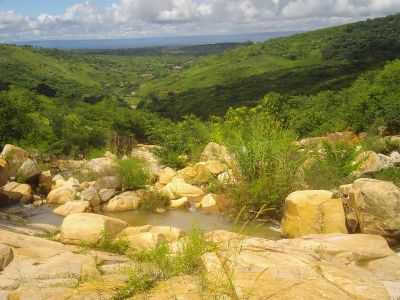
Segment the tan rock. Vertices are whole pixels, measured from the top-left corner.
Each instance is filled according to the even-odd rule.
[[[90,210],[90,203],[87,201],[70,201],[53,210],[54,213],[65,217],[71,214],[89,212]]]
[[[10,198],[14,201],[20,201],[24,203],[29,203],[31,202],[33,198],[32,189],[30,185],[26,184],[22,184],[15,182],[10,182],[4,186],[3,189]]]
[[[77,244],[83,243],[96,244],[105,235],[108,237],[113,238],[125,228],[129,225],[125,222],[118,219],[95,214],[85,213],[73,214],[66,217],[61,226],[61,240],[66,243]]]
[[[378,154],[372,151],[368,151],[360,154],[356,159],[355,163],[359,165],[358,169],[355,173],[355,175],[360,176],[364,174],[368,174],[378,172],[382,170],[390,167],[394,165],[393,164],[391,158],[381,154]]]
[[[37,180],[41,173],[40,169],[38,165],[34,160],[30,159],[26,159],[18,170],[16,175],[18,180],[19,181],[23,183],[28,183]]]
[[[6,245],[0,244],[0,272],[6,268],[12,260],[13,260],[14,256],[12,249]]]
[[[165,194],[172,200],[177,199],[183,197],[193,198],[202,196],[204,193],[201,188],[186,183],[184,179],[178,178],[176,177],[167,185],[160,191]]]
[[[8,171],[8,165],[7,161],[3,159],[0,156],[0,187],[4,186],[8,181],[8,176],[9,178]]]
[[[16,146],[10,144],[6,144],[3,149],[0,155],[1,157],[2,158],[6,160],[8,164],[8,173],[9,177],[15,177],[19,168],[21,167],[25,160],[29,158],[29,153],[23,149]]]
[[[131,156],[145,162],[150,172],[154,176],[160,172],[161,168],[160,160],[159,159],[155,153],[159,147],[154,145],[148,145],[138,144],[132,151]]]
[[[112,189],[117,190],[121,189],[122,186],[121,181],[118,176],[107,176],[97,179],[96,184],[95,182],[94,188],[98,190],[105,189]]]
[[[88,162],[87,161],[86,167],[89,171],[89,173],[95,176],[101,177],[106,176],[115,176],[117,172],[117,168],[118,168],[116,161],[113,159],[105,157],[101,158],[99,158],[93,159]]]
[[[141,198],[137,192],[133,191],[129,191],[121,194],[113,198],[107,203],[103,205],[102,209],[106,212],[121,212],[125,211],[136,210],[139,206],[141,199]]]
[[[158,182],[162,185],[166,185],[172,181],[172,180],[176,175],[176,171],[171,168],[168,167],[163,169],[159,172],[159,178]]]
[[[298,237],[310,234],[327,233],[347,233],[344,210],[342,202],[340,199],[332,199],[333,195],[332,192],[326,191],[299,191],[293,193],[288,196],[285,202],[284,215],[282,222],[282,228],[284,236],[293,237]]]
[[[187,206],[189,203],[189,199],[186,197],[182,197],[182,198],[175,200],[171,200],[170,203],[170,207],[174,209],[182,208]]]
[[[54,189],[48,194],[47,198],[47,202],[50,204],[64,204],[70,201],[74,201],[76,196],[77,192],[75,189],[69,186],[61,186],[61,187]]]
[[[201,201],[200,204],[200,208],[207,209],[214,209],[218,211],[217,201],[216,199],[216,195],[212,194],[207,194],[209,195],[204,196]]]
[[[228,167],[233,168],[234,166],[234,161],[232,156],[228,151],[226,147],[218,144],[216,143],[210,142],[205,148],[201,155],[201,161],[214,161],[216,160],[226,164]]]
[[[122,233],[120,237],[121,239],[128,241],[130,249],[141,250],[148,250],[156,248],[164,239],[163,235],[150,232],[142,232],[132,235],[127,235]]]
[[[195,165],[187,167],[177,172],[177,176],[178,176],[183,179],[188,183],[193,184],[204,184],[210,181],[211,178],[213,178],[213,174],[212,174],[204,163],[199,163]]]

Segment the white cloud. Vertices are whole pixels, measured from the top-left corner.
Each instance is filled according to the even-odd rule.
[[[116,0],[113,4],[105,8],[98,7],[88,0],[68,7],[62,15],[50,15],[45,13],[35,18],[18,15],[13,11],[0,11],[0,39],[12,40],[26,38],[89,38],[112,37],[131,37],[152,35],[206,34],[228,32],[295,30],[309,29],[343,23],[361,19],[395,13],[400,11],[400,0]]]

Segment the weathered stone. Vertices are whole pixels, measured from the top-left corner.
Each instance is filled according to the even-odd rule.
[[[1,158],[0,159],[0,187],[4,186],[8,181],[8,165],[7,161]]]
[[[2,188],[5,193],[9,198],[10,202],[16,202],[29,203],[33,200],[32,190],[31,186],[27,184],[22,184],[15,182],[10,182],[7,184]]]
[[[206,146],[201,155],[201,161],[214,161],[216,160],[226,164],[228,167],[233,168],[234,166],[234,161],[232,156],[228,151],[226,147],[218,144],[216,143],[211,142]]]
[[[102,189],[98,191],[98,194],[102,203],[109,201],[111,199],[119,193],[116,190],[112,189]]]
[[[328,191],[299,191],[293,193],[288,196],[285,202],[284,215],[282,222],[282,228],[284,236],[293,237],[298,237],[310,234],[327,233],[347,233],[344,210],[342,202],[340,199],[333,199],[333,193]]]
[[[19,168],[21,167],[25,160],[29,158],[29,153],[23,149],[15,146],[14,145],[6,144],[3,149],[0,155],[1,157],[2,158],[6,160],[8,164],[8,173],[9,177],[15,177]]]
[[[107,203],[103,205],[102,209],[106,212],[121,212],[125,211],[136,210],[139,206],[141,199],[138,193],[134,191],[129,191],[121,194],[113,198]]]
[[[170,203],[170,207],[174,209],[183,208],[181,207],[186,207],[189,203],[189,199],[186,197],[182,197],[182,198],[175,200],[171,200]]]
[[[106,177],[99,178],[96,182],[94,186],[94,187],[96,190],[107,189],[112,189],[117,190],[121,189],[122,186],[121,181],[118,176],[104,176]]]
[[[71,214],[82,213],[91,211],[90,210],[90,203],[87,201],[70,201],[53,210],[54,213],[65,217]]]
[[[55,189],[50,192],[47,197],[47,200],[49,204],[64,204],[70,201],[76,200],[75,199],[77,191],[73,187],[67,186],[62,186],[60,187]]]
[[[38,165],[34,160],[30,159],[26,159],[18,170],[16,176],[18,181],[22,183],[28,183],[37,182],[37,180],[41,173],[40,169]]]
[[[217,160],[210,160],[205,162],[199,163],[197,164],[204,164],[209,171],[211,173],[216,176],[226,171],[227,171],[227,166],[223,163]]]
[[[200,203],[200,207],[204,209],[213,209],[218,210],[217,202],[216,197],[216,196],[212,194],[207,194],[209,195],[204,196],[201,201]]]
[[[86,165],[86,167],[92,175],[99,177],[108,176],[115,176],[117,173],[117,169],[118,167],[116,161],[112,159],[104,157],[105,158],[99,158],[90,160]]]
[[[81,192],[81,198],[84,202],[85,201],[89,202],[92,207],[96,207],[100,206],[101,202],[100,197],[97,190],[95,188],[91,187],[89,187]]]
[[[125,228],[127,227],[127,223],[121,220],[101,215],[86,213],[82,213],[80,214],[73,214],[66,217],[61,226],[61,240],[66,243],[77,244],[83,243],[96,244],[102,237],[106,236],[110,238],[113,238]]]
[[[354,182],[352,186],[341,187],[342,193],[346,195],[345,201],[348,212],[357,223],[362,233],[377,234],[390,238],[396,239],[400,230],[400,189],[392,183],[388,182],[371,179],[359,179]]]
[[[368,151],[360,154],[356,159],[355,163],[359,165],[358,169],[355,173],[355,175],[360,176],[365,174],[369,174],[378,172],[382,170],[393,166],[394,165],[390,157],[380,154],[378,154],[372,151]]]
[[[191,185],[185,182],[182,178],[178,178],[176,177],[167,185],[161,190],[161,192],[168,196],[171,200],[177,199],[183,197],[193,198],[202,196],[204,193],[201,188]]]
[[[197,165],[187,167],[177,172],[177,176],[178,176],[183,179],[188,183],[192,184],[196,184],[200,185],[209,182],[212,177],[213,179],[213,175],[206,166],[206,164],[202,163],[195,164]]]
[[[163,169],[159,172],[159,178],[158,182],[162,185],[166,185],[172,181],[172,180],[176,175],[176,171],[171,168],[168,167]]]
[[[146,145],[138,144],[132,151],[131,156],[145,162],[150,172],[153,176],[155,176],[160,173],[161,167],[160,161],[159,159],[154,153],[158,148],[159,150],[159,146],[151,145]]]
[[[13,260],[14,256],[12,249],[6,245],[0,244],[0,272],[5,269],[12,260]]]

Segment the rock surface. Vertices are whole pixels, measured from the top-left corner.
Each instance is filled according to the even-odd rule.
[[[7,161],[1,158],[0,159],[0,187],[4,186],[8,181],[9,174],[8,173],[8,165]]]
[[[76,244],[86,243],[87,244],[95,244],[100,241],[100,239],[106,236],[109,238],[113,238],[125,228],[129,225],[121,220],[101,215],[86,213],[79,213],[67,216],[63,221],[61,228],[61,241],[65,243]]]
[[[14,256],[13,251],[10,247],[2,244],[0,244],[0,272],[9,265],[9,263],[13,260]]]
[[[39,166],[35,161],[31,159],[26,159],[18,170],[16,175],[18,179],[18,181],[25,183],[29,183],[33,182],[37,180],[41,173]]]
[[[139,206],[141,199],[140,195],[137,192],[133,191],[128,191],[116,196],[103,205],[102,208],[104,212],[121,212],[133,210],[136,210]]]
[[[333,193],[329,191],[324,191],[300,191],[290,194],[285,201],[284,214],[282,225],[283,234],[288,237],[300,237],[305,235],[323,233],[347,233],[345,214],[341,199],[333,199]]]
[[[33,194],[31,186],[27,184],[22,184],[15,182],[9,182],[9,183],[5,185],[2,189],[8,197],[11,202],[14,203],[22,202],[23,203],[29,203],[31,202],[33,198]]]
[[[87,201],[70,201],[60,206],[53,210],[54,213],[65,217],[71,214],[82,213],[91,211],[90,210],[90,203]]]
[[[167,185],[163,188],[162,188],[161,192],[165,194],[172,200],[174,200],[182,197],[195,198],[204,195],[204,193],[201,188],[186,183],[184,179],[175,177],[168,185]]]
[[[15,177],[19,168],[21,167],[25,160],[29,158],[29,153],[23,149],[10,144],[6,144],[3,149],[0,155],[3,159],[7,161],[8,165],[8,173],[9,177]]]
[[[352,185],[342,186],[341,190],[346,197],[345,202],[348,211],[346,217],[357,224],[362,233],[377,234],[384,236],[390,239],[400,239],[400,189],[392,183],[388,182],[371,179],[360,179],[355,181]]]

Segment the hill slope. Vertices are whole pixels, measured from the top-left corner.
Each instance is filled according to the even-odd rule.
[[[228,51],[223,54],[206,58],[180,74],[173,74],[162,80],[150,82],[141,87],[140,92],[142,99],[141,106],[173,118],[177,118],[186,114],[193,114],[204,117],[214,114],[221,115],[231,106],[248,105],[254,104],[267,93],[272,91],[288,94],[312,94],[322,90],[343,88],[351,84],[360,73],[382,66],[386,61],[400,56],[400,15],[388,17],[336,27],[269,41]]]

